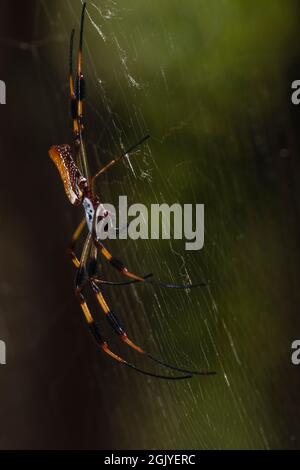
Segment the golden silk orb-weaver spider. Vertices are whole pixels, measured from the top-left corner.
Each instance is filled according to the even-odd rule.
[[[71,114],[73,122],[73,148],[66,144],[52,146],[48,152],[59,172],[68,198],[73,206],[82,205],[85,213],[85,217],[74,233],[69,247],[68,252],[76,268],[75,292],[90,331],[102,351],[120,364],[146,375],[163,379],[176,380],[189,378],[195,375],[212,375],[216,372],[209,372],[193,371],[177,367],[167,363],[147,352],[129,339],[128,335],[115,314],[108,305],[103,294],[102,286],[107,285],[115,286],[137,283],[146,283],[159,287],[188,289],[202,285],[177,285],[160,283],[149,279],[151,275],[141,277],[129,271],[122,261],[117,259],[106,249],[98,235],[97,228],[98,219],[104,220],[108,217],[108,213],[95,193],[95,180],[145,141],[149,136],[145,137],[124,153],[112,160],[90,179],[83,136],[83,102],[85,93],[84,78],[82,71],[82,56],[84,23],[86,4],[82,8],[77,68],[77,74],[75,84],[73,76],[73,46],[75,30],[72,30],[70,43],[69,70],[69,82],[71,109]],[[140,354],[165,367],[184,374],[185,375],[162,375],[144,370],[127,361],[112,351],[102,336],[99,325],[95,320],[88,306],[83,290],[87,285],[95,296],[101,309],[113,329],[124,343]],[[97,255],[102,255],[111,265],[115,269],[130,280],[118,283],[106,281],[97,277]],[[75,255],[75,246],[85,226],[89,229],[85,240],[80,259]]]

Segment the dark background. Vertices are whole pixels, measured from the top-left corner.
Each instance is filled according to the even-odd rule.
[[[126,323],[131,336],[140,344],[177,364],[218,370],[218,377],[194,379],[185,383],[162,383],[122,369],[100,354],[85,327],[73,291],[73,272],[64,250],[81,213],[67,202],[57,173],[46,152],[51,145],[71,141],[67,79],[68,38],[71,28],[79,22],[81,5],[80,1],[26,1],[17,3],[0,0],[0,78],[7,83],[7,104],[0,107],[1,200],[0,338],[7,343],[7,365],[0,368],[0,449],[181,448],[299,448],[300,372],[290,361],[292,341],[300,337],[298,278],[300,262],[299,235],[299,109],[290,104],[291,82],[300,78],[299,2],[293,0],[205,2],[156,2],[95,2],[102,12],[89,5],[86,29],[85,58],[88,92],[86,111],[87,144],[93,170],[149,131],[153,138],[132,162],[135,174],[126,163],[107,176],[99,191],[107,200],[126,193],[132,202],[196,202],[205,204],[206,247],[200,253],[184,252],[183,245],[157,241],[112,243],[111,249],[137,272],[154,272],[160,279],[176,281],[209,279],[209,287],[193,293],[152,291],[145,287],[107,291],[108,299]],[[114,348],[134,361],[139,359],[113,341]],[[115,279],[115,274],[103,267],[108,278]],[[131,85],[133,76],[141,86]]]

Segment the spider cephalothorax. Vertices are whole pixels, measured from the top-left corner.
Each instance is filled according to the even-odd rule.
[[[119,286],[135,283],[145,283],[159,287],[188,289],[203,285],[203,283],[195,285],[176,285],[159,283],[149,279],[150,275],[142,277],[129,271],[123,262],[115,258],[104,246],[97,230],[97,223],[108,217],[108,213],[95,194],[94,186],[95,180],[149,138],[148,134],[135,145],[119,156],[112,160],[90,179],[89,175],[83,136],[83,114],[84,80],[82,72],[82,53],[84,20],[86,5],[85,3],[82,10],[76,82],[75,89],[73,75],[72,58],[74,29],[71,34],[70,49],[70,73],[69,77],[71,108],[71,114],[73,122],[73,133],[74,141],[73,148],[66,144],[52,146],[49,151],[49,155],[59,171],[68,198],[74,206],[83,205],[85,217],[76,230],[69,245],[68,252],[77,270],[75,292],[92,335],[101,349],[120,364],[127,366],[141,373],[155,377],[174,380],[188,378],[194,375],[211,375],[215,372],[207,372],[191,371],[171,365],[151,355],[131,341],[116,315],[109,307],[102,293],[103,285]],[[122,341],[137,352],[163,366],[185,374],[177,376],[160,375],[138,368],[110,350],[109,346],[102,336],[99,327],[89,309],[83,290],[84,286],[89,286],[96,297],[99,305],[111,326]],[[100,254],[111,264],[111,266],[124,276],[130,279],[125,282],[111,282],[98,278],[97,259]],[[75,245],[86,225],[89,228],[79,260],[75,253]]]

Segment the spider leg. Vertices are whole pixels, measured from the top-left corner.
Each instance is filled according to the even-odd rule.
[[[69,82],[70,98],[71,116],[73,123],[73,132],[75,141],[75,145],[79,145],[78,139],[79,137],[79,131],[77,111],[77,100],[75,92],[73,74],[73,49],[75,29],[73,29],[71,33],[70,41],[69,58]]]
[[[75,253],[75,246],[86,224],[86,220],[84,217],[76,229],[72,237],[67,249],[67,253],[70,257],[75,267],[78,268],[80,267],[80,262]]]
[[[82,8],[81,21],[80,34],[79,45],[77,65],[77,79],[76,86],[77,108],[77,115],[79,127],[79,130],[82,130],[83,126],[82,120],[83,116],[83,101],[85,94],[85,86],[84,77],[82,71],[82,60],[83,38],[84,22],[86,6],[86,3],[84,3]]]
[[[184,289],[188,290],[192,288],[203,287],[204,287],[208,284],[203,283],[182,285],[168,284],[163,283],[151,280],[148,279],[153,276],[153,274],[149,274],[149,275],[143,277],[143,281],[145,284],[150,285],[154,287],[170,289]],[[141,281],[134,281],[136,280],[125,282],[113,282],[107,281],[93,277],[93,281],[99,286],[103,285],[114,286],[126,286],[139,282]]]
[[[86,267],[86,265],[89,255],[91,247],[91,235],[89,234],[86,239],[82,253],[79,267],[77,271],[75,286],[75,292],[89,329],[96,342],[103,352],[120,364],[128,367],[142,374],[157,378],[169,380],[179,380],[191,378],[191,374],[186,375],[174,376],[161,375],[146,371],[125,360],[120,356],[116,354],[110,349],[108,344],[102,336],[100,330],[98,323],[94,319],[90,311],[85,297],[83,293],[83,288],[87,282],[88,278]]]
[[[110,286],[126,286],[134,284],[141,282],[139,281],[133,280],[118,282],[114,282],[101,279],[93,277],[91,277],[91,280],[95,282],[96,284],[101,286],[105,285]],[[153,274],[149,274],[143,277],[144,281],[153,276]]]
[[[186,373],[192,375],[203,375],[201,376],[215,375],[217,372],[207,371],[203,372],[199,371],[193,371],[177,367],[167,363],[153,356],[149,353],[144,350],[129,339],[127,334],[125,330],[116,316],[113,311],[111,311],[100,289],[90,277],[89,281],[92,288],[94,292],[98,302],[102,310],[111,326],[124,343],[125,343],[131,348],[155,362],[163,366],[176,371]]]
[[[94,187],[94,183],[97,178],[102,175],[109,169],[124,158],[125,157],[132,152],[143,143],[150,138],[150,135],[146,135],[138,142],[124,152],[119,156],[113,159],[106,165],[95,174],[92,179],[92,184]]]
[[[97,237],[97,236],[93,234],[93,239],[94,243],[98,248],[101,254],[109,261],[111,265],[123,275],[129,278],[134,280],[136,282],[142,282],[150,284],[161,288],[176,289],[187,289],[206,286],[203,282],[195,284],[178,285],[174,284],[166,284],[147,279],[151,276],[142,277],[135,274],[129,271],[122,261],[116,258],[106,249],[101,241]],[[93,233],[95,234],[95,230],[93,227]],[[99,283],[101,284],[101,279]],[[97,280],[94,281],[97,283]]]
[[[78,51],[77,66],[76,82],[74,85],[73,70],[73,49],[75,29],[72,30],[70,39],[69,60],[69,87],[70,93],[71,115],[73,123],[74,145],[74,157],[75,155],[77,165],[86,179],[89,179],[89,171],[86,157],[86,153],[82,134],[83,132],[83,101],[85,97],[85,83],[82,71],[82,55],[83,41],[84,21],[86,6],[85,2],[82,9],[80,32],[79,47]]]
[[[177,285],[175,284],[166,284],[146,279],[150,276],[142,277],[137,275],[129,271],[122,261],[116,258],[108,251],[100,240],[97,236],[96,229],[97,216],[95,210],[92,226],[92,235],[94,244],[107,261],[109,261],[112,266],[122,274],[127,277],[137,282],[143,282],[151,284],[155,286],[163,288],[176,289],[188,289],[196,287],[201,287],[207,285],[203,282],[196,284]]]
[[[133,273],[129,271],[125,265],[124,266],[123,262],[112,256],[112,255],[104,246],[97,237],[96,235],[93,235],[93,241],[96,246],[104,257],[104,258],[108,260],[113,267],[123,275],[137,282],[145,282],[145,278],[144,278]],[[95,226],[92,231],[95,232]]]
[[[84,217],[76,229],[72,237],[67,249],[67,253],[75,267],[79,269],[80,265],[80,261],[76,255],[74,250],[77,242],[86,224],[86,220]],[[133,284],[141,281],[138,280],[133,280],[122,282],[113,282],[101,279],[97,279],[93,277],[97,274],[96,271],[96,256],[93,263],[94,265],[92,269],[93,270],[90,274],[94,281],[100,284],[114,286],[123,286]],[[152,274],[148,274],[141,279],[145,280],[153,276]]]
[[[92,236],[94,245],[98,248],[101,254],[109,261],[112,266],[122,274],[127,277],[136,281],[143,282],[145,278],[138,276],[133,273],[131,273],[123,263],[123,262],[119,260],[112,256],[112,254],[107,250],[99,239],[98,239],[96,231],[96,211],[95,213],[92,228]]]
[[[85,17],[86,3],[84,3],[82,9],[81,19],[80,34],[78,55],[77,66],[76,91],[77,105],[77,115],[79,131],[79,163],[83,174],[89,181],[89,170],[87,160],[85,147],[83,138],[82,134],[84,129],[83,120],[83,101],[85,97],[85,83],[84,76],[82,70],[82,57],[83,41],[84,21]]]

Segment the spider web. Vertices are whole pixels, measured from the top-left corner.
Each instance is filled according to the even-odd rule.
[[[150,352],[182,367],[218,371],[215,377],[194,378],[190,381],[171,383],[143,377],[112,363],[100,354],[84,330],[77,304],[72,299],[71,282],[63,292],[69,296],[53,315],[53,326],[62,315],[73,324],[69,332],[77,346],[67,352],[67,358],[55,369],[49,399],[52,404],[58,402],[62,420],[80,422],[80,431],[69,428],[68,446],[121,449],[156,449],[273,448],[297,446],[297,417],[290,413],[292,403],[288,389],[293,377],[288,356],[292,337],[282,312],[294,319],[295,289],[279,280],[293,277],[294,268],[288,273],[283,261],[289,254],[283,243],[282,186],[277,167],[278,135],[287,135],[291,125],[282,90],[286,71],[294,55],[287,52],[296,30],[293,16],[295,9],[293,2],[274,1],[271,10],[258,4],[246,7],[243,1],[210,1],[165,2],[98,0],[88,3],[84,44],[84,70],[87,87],[84,122],[89,164],[93,172],[149,133],[152,138],[98,182],[97,189],[102,201],[117,204],[119,195],[126,195],[129,203],[201,203],[205,204],[205,245],[202,251],[186,252],[183,241],[165,240],[111,241],[108,248],[134,272],[144,275],[150,273],[163,282],[180,283],[206,281],[207,287],[188,291],[155,289],[139,285],[105,290],[108,301],[126,327],[129,337]],[[75,24],[78,38],[81,1],[37,1],[34,29],[36,37],[43,37],[43,30],[50,32],[45,43],[36,43],[34,49],[53,108],[59,110],[51,125],[49,145],[70,140],[66,74],[69,33]],[[103,321],[103,329],[115,351],[148,370],[165,372],[157,366],[146,362],[118,342]],[[72,208],[63,204],[57,208],[65,234],[71,233],[81,215],[72,214]],[[64,370],[69,367],[68,380],[82,393],[82,397],[58,398],[62,387],[66,385]],[[121,280],[104,261],[100,266],[103,277],[109,280]],[[53,171],[49,185],[56,185],[58,201],[64,197]],[[62,234],[57,243],[61,254],[65,241]],[[286,404],[280,413],[278,406],[285,400]],[[291,242],[297,251],[295,239],[291,236]],[[98,307],[88,298],[94,310]]]

